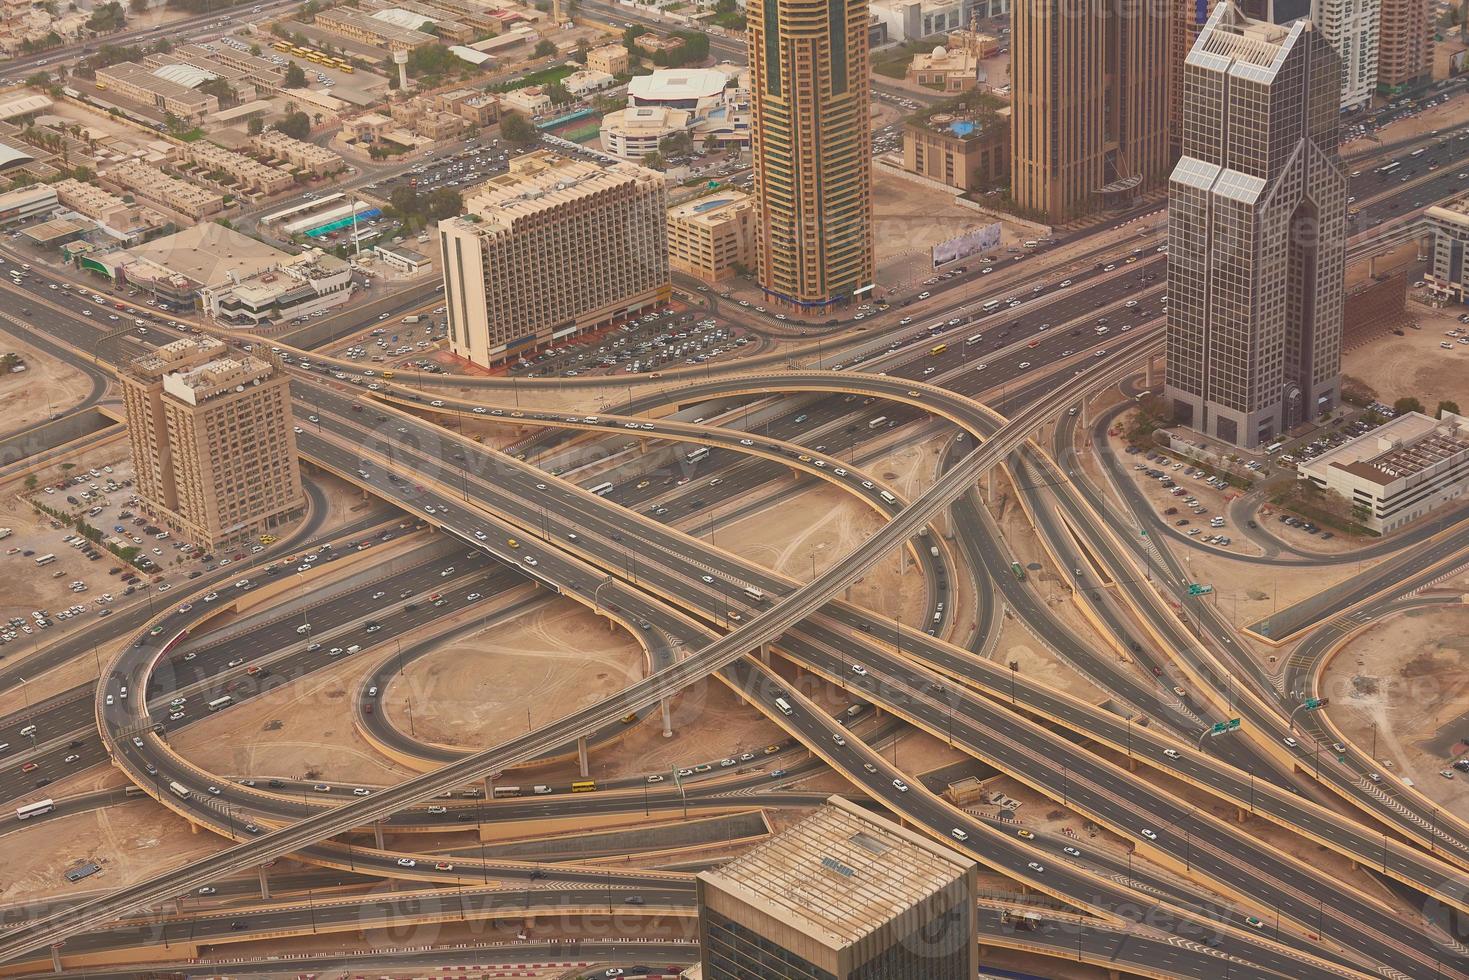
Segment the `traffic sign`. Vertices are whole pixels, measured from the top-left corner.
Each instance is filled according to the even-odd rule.
[[[1194,596],[1209,594],[1213,592],[1212,585],[1193,583],[1189,583],[1188,590],[1189,595]]]
[[[1241,718],[1234,718],[1226,721],[1222,721],[1212,725],[1208,732],[1209,737],[1213,737],[1238,730],[1241,724]]]

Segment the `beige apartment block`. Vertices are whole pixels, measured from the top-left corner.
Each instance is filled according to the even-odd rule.
[[[1014,7],[1012,63],[1012,195],[1017,203],[1054,223],[1134,200],[1139,193],[1166,181],[1171,160],[1169,141],[1172,10],[1152,0],[1080,0],[1037,0]]]
[[[668,212],[669,260],[672,268],[712,284],[731,277],[741,268],[752,268],[755,256],[754,238],[755,230],[754,200],[742,193],[721,193],[713,197],[698,200],[678,206]]]
[[[131,362],[121,375],[137,490],[146,511],[197,546],[211,549],[261,534],[304,507],[289,392],[290,381],[280,364],[234,350],[218,339],[203,337],[177,340]]]
[[[265,130],[251,139],[251,146],[256,152],[285,161],[294,169],[307,172],[315,176],[322,176],[341,169],[343,160],[334,152],[316,144],[299,140],[275,130]]]
[[[169,175],[154,167],[135,160],[125,162],[99,174],[99,180],[120,188],[147,202],[195,219],[206,217],[224,209],[223,196],[220,192],[203,188]]]
[[[1381,6],[1377,66],[1377,86],[1379,93],[1392,96],[1426,82],[1432,74],[1433,26],[1429,0],[1380,0]]]
[[[451,348],[456,355],[479,365],[499,364],[551,343],[664,303],[671,297],[664,176],[629,163],[605,167],[541,151],[512,159],[509,171],[483,183],[464,201],[467,214],[438,223],[439,259],[444,278]]]
[[[697,876],[702,980],[972,980],[979,971],[978,915],[975,904],[979,865],[959,851],[833,795],[822,807],[781,833],[714,870]]]
[[[231,178],[245,189],[262,194],[273,194],[287,190],[295,185],[295,178],[289,171],[263,164],[251,157],[228,150],[205,141],[201,140],[178,147],[177,154],[179,160],[192,164],[206,172],[205,176],[215,173],[221,173]]]
[[[591,49],[587,54],[587,68],[617,76],[626,75],[629,70],[629,53],[622,43],[611,43]]]
[[[836,8],[823,0],[785,0],[747,6],[747,37],[751,55],[752,141],[756,197],[759,203],[757,279],[768,300],[815,316],[838,304],[867,298],[874,284],[873,215],[868,33],[869,9],[866,0],[853,0]]]
[[[114,91],[124,96],[174,115],[186,122],[197,123],[207,115],[220,111],[217,97],[156,73],[165,69],[147,67],[133,62],[121,62],[96,70],[95,80],[99,89]]]
[[[403,27],[371,16],[346,7],[338,7],[318,12],[315,16],[314,24],[361,43],[383,48],[388,52],[411,51],[439,42],[435,36],[416,29]]]

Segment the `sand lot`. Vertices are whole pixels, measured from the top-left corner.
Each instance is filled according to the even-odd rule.
[[[382,694],[383,707],[396,727],[427,741],[468,749],[483,749],[525,732],[528,717],[535,726],[601,700],[645,676],[646,660],[641,644],[619,626],[609,632],[605,620],[571,599],[560,599],[529,610],[510,621],[447,644],[408,665],[402,678],[395,678]]]
[[[1375,743],[1377,757],[1387,771],[1411,778],[1420,792],[1463,816],[1469,813],[1469,774],[1457,773],[1452,781],[1437,773],[1465,754],[1469,739],[1469,679],[1462,670],[1469,655],[1469,607],[1449,606],[1431,609],[1406,611],[1385,619],[1351,641],[1333,661],[1323,677],[1323,693],[1331,697],[1329,717],[1363,752],[1371,752]]]
[[[15,432],[42,421],[79,403],[91,392],[91,382],[82,372],[7,333],[0,340],[0,353],[15,353],[22,358],[27,370],[17,373],[0,373],[0,431]]]
[[[1461,326],[1453,316],[1439,314],[1412,303],[1410,307],[1422,330],[1407,330],[1405,336],[1387,335],[1348,352],[1344,357],[1343,373],[1359,378],[1376,390],[1378,399],[1389,406],[1398,397],[1417,396],[1432,413],[1440,399],[1452,400],[1469,410],[1469,345],[1455,344],[1452,350],[1440,349],[1440,343],[1449,341],[1443,334],[1449,329]]]

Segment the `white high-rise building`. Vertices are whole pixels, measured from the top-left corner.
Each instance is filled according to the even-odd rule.
[[[1341,109],[1355,109],[1365,107],[1376,90],[1381,7],[1380,0],[1314,0],[1312,19],[1323,35],[1336,51],[1342,64]]]

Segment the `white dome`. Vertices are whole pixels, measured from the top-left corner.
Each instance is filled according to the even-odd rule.
[[[932,53],[934,57],[941,58],[946,56],[947,52],[944,46],[940,45],[935,47]]]

